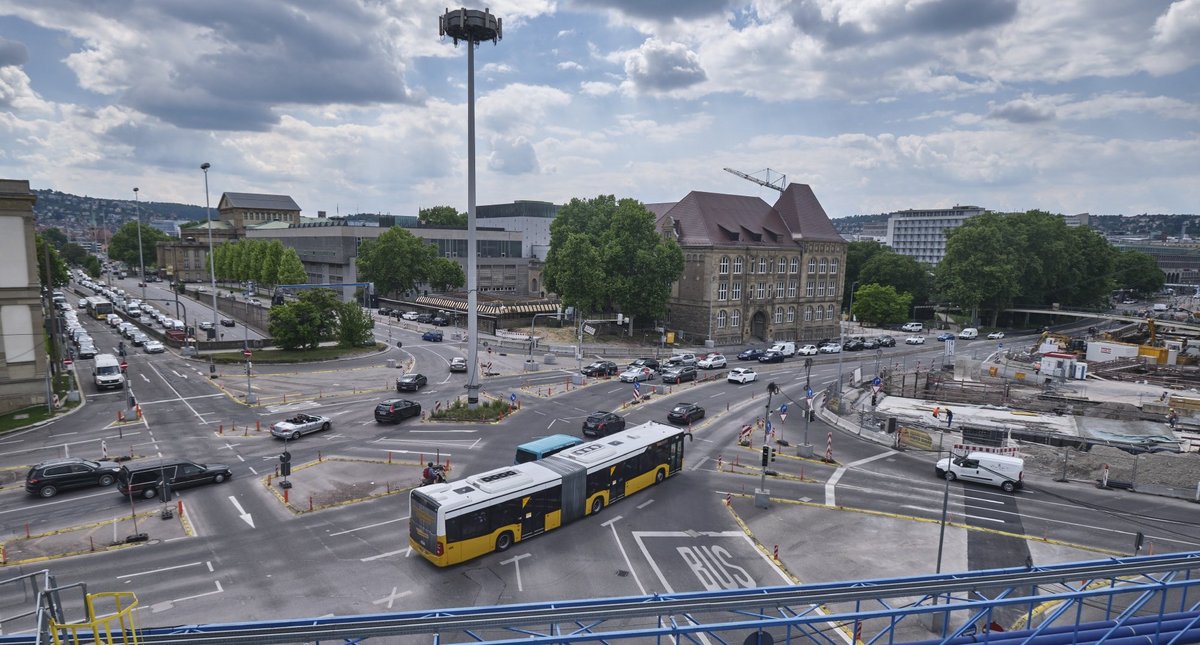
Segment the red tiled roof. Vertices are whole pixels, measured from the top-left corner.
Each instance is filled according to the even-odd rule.
[[[774,209],[790,229],[793,239],[797,241],[826,241],[845,242],[844,238],[838,233],[809,185],[792,183],[788,185],[775,204]]]
[[[790,184],[781,195],[774,207],[757,197],[693,191],[677,204],[655,204],[656,207],[669,206],[664,210],[650,209],[659,215],[656,224],[660,230],[666,231],[673,227],[679,243],[684,246],[770,246],[789,245],[805,241],[845,241],[837,232],[809,186],[802,184]]]

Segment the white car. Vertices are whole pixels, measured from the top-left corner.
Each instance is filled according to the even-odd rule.
[[[85,309],[87,305],[87,301],[86,298],[80,298],[78,301],[78,308],[81,309]]]
[[[743,384],[757,380],[757,374],[752,368],[740,367],[739,368],[735,368],[728,373],[727,378],[727,382]]]
[[[629,382],[648,381],[653,379],[654,375],[654,371],[646,367],[631,367],[621,374],[619,378],[621,382]]]
[[[920,335],[914,335],[906,338],[905,343],[911,345],[925,344],[925,337]]]
[[[419,314],[415,311],[409,311],[402,314],[401,318],[405,320],[414,321],[418,318]]]
[[[161,353],[165,352],[165,347],[162,342],[155,340],[149,340],[144,343],[143,347],[143,351],[148,354],[151,353]]]
[[[816,355],[820,352],[816,345],[808,344],[798,348],[797,353],[798,355],[807,356],[811,356]]]
[[[842,346],[837,343],[827,343],[819,348],[819,353],[831,354],[834,353],[840,353],[842,350]]]
[[[714,353],[706,356],[697,361],[696,366],[703,369],[715,369],[725,367],[727,364],[726,358],[722,354]]]
[[[995,331],[988,334],[986,338],[995,340],[999,339],[1003,339],[1005,336],[1004,332],[1000,331]]]

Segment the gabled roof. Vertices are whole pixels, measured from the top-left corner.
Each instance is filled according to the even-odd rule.
[[[644,203],[643,206],[649,211],[654,214],[657,218],[662,216],[677,204],[677,202],[662,202],[660,203]]]
[[[757,197],[693,191],[676,204],[646,204],[647,208],[659,215],[656,225],[659,230],[673,235],[682,246],[770,246],[789,245],[805,241],[846,241],[837,232],[809,186],[802,184],[789,184],[773,207]]]
[[[290,196],[263,194],[225,192],[222,196],[217,209],[237,208],[244,209],[293,211],[301,211],[300,207]]]
[[[774,209],[790,229],[793,239],[797,241],[826,241],[845,242],[844,238],[840,235],[823,209],[809,185],[790,183],[776,202]]]

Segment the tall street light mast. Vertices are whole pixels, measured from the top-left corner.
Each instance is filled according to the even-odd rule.
[[[212,330],[216,330],[217,320],[217,292],[215,284],[215,263],[210,202],[209,197],[208,170],[211,166],[208,162],[204,162],[200,167],[204,174],[206,205],[206,219],[208,231],[208,261],[210,272],[210,287],[212,294]]]

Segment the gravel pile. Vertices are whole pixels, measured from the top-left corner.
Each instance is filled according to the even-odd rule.
[[[1074,480],[1099,481],[1102,477],[1103,465],[1109,464],[1109,481],[1130,482],[1135,487],[1149,485],[1166,487],[1182,491],[1194,491],[1200,480],[1200,453],[1161,453],[1143,454],[1136,457],[1122,450],[1105,446],[1096,446],[1087,452],[1041,445],[1023,443],[1019,450],[1025,462],[1026,469],[1042,475],[1061,476],[1063,467],[1063,452],[1067,451],[1067,478]]]

